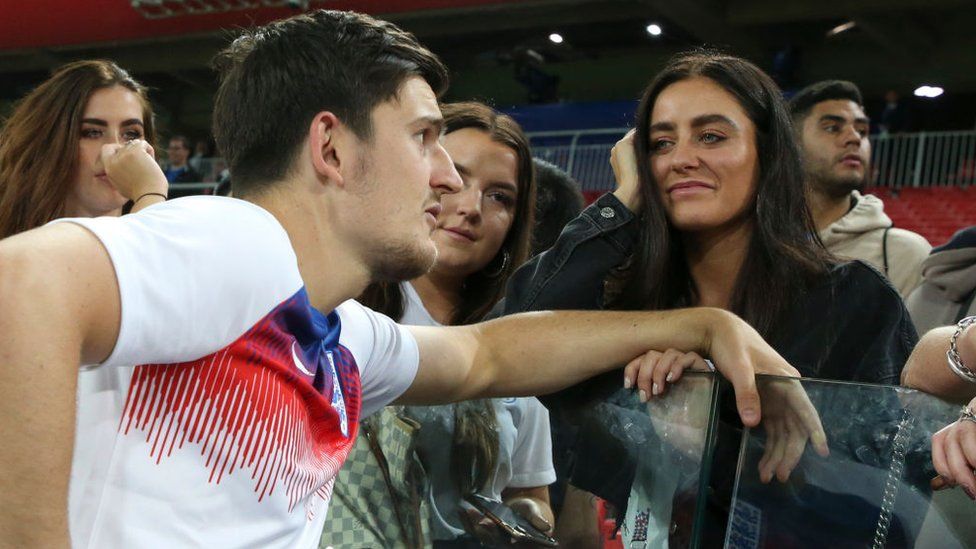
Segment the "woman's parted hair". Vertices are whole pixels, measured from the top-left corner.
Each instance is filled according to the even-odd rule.
[[[0,131],[0,239],[34,228],[64,215],[65,201],[76,176],[83,117],[88,100],[95,91],[121,85],[136,94],[142,106],[145,137],[150,144],[155,145],[155,132],[152,108],[145,88],[115,63],[105,60],[87,60],[70,63],[60,68],[48,79],[19,101]]]
[[[677,82],[698,77],[707,78],[721,87],[735,98],[755,126],[759,173],[754,201],[749,210],[754,226],[746,258],[738,275],[730,309],[743,318],[765,337],[771,336],[777,320],[804,290],[825,274],[832,259],[819,240],[806,199],[801,158],[787,109],[779,89],[769,76],[751,62],[730,55],[708,50],[695,50],[676,55],[645,89],[637,111],[635,146],[641,195],[644,205],[638,246],[629,264],[609,280],[607,302],[613,308],[665,309],[688,306],[694,303],[697,291],[692,280],[680,236],[668,219],[651,170],[650,118],[657,98],[665,88]]]

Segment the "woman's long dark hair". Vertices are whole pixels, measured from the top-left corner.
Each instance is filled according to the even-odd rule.
[[[103,60],[89,60],[70,63],[60,68],[47,80],[21,99],[0,130],[0,239],[40,226],[64,215],[65,201],[76,178],[83,115],[89,99],[97,90],[121,85],[136,95],[141,103],[145,138],[151,145],[155,144],[153,112],[145,88],[114,62]]]
[[[668,219],[651,170],[650,118],[657,98],[664,89],[677,82],[696,77],[708,78],[734,96],[755,126],[759,173],[754,200],[748,211],[753,227],[745,259],[738,274],[729,309],[743,318],[768,340],[773,336],[778,319],[803,291],[822,278],[832,260],[818,238],[806,199],[801,159],[789,115],[780,91],[772,79],[752,63],[740,58],[708,50],[696,50],[675,56],[646,88],[637,111],[635,144],[641,196],[644,206],[637,249],[627,266],[609,280],[607,299],[609,307],[623,309],[665,309],[690,306],[696,302],[697,294],[679,232]]]
[[[485,132],[495,142],[510,148],[516,154],[518,191],[513,222],[499,250],[486,268],[470,275],[465,279],[460,302],[449,323],[453,325],[469,324],[481,321],[501,298],[508,278],[528,258],[535,203],[535,185],[531,153],[526,136],[515,120],[480,103],[464,102],[442,105],[446,134],[469,128]],[[451,455],[451,474],[461,494],[469,494],[481,489],[491,480],[497,464],[499,443],[495,412],[491,399],[481,399],[454,404],[454,430]],[[376,283],[369,286],[359,298],[360,302],[395,319],[400,319],[404,313],[405,299],[399,283]]]

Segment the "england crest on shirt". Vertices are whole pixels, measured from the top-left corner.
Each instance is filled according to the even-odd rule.
[[[331,406],[336,412],[339,418],[340,426],[340,430],[343,436],[348,438],[349,434],[348,423],[348,418],[339,378],[335,365],[332,351],[326,351],[326,355],[331,368],[333,387],[331,402]]]

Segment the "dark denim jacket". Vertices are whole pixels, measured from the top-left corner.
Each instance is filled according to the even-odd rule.
[[[494,311],[495,315],[538,310],[590,310],[602,308],[603,285],[606,275],[625,260],[633,250],[638,234],[635,215],[612,194],[608,193],[589,206],[575,219],[568,223],[551,249],[534,257],[516,271],[508,282],[506,297]]]

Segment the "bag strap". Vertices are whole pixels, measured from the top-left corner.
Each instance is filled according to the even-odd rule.
[[[406,527],[407,523],[405,518],[403,517],[399,499],[393,486],[389,468],[389,464],[383,451],[379,444],[371,427],[372,426],[365,422],[361,426],[361,430],[366,439],[369,444],[370,449],[376,459],[384,478],[393,505],[393,509],[399,526],[403,543],[408,547],[421,547],[420,543],[411,544],[411,540],[408,539],[409,531]]]
[[[887,278],[889,274],[888,249],[887,240],[888,234],[893,225],[885,228],[883,235],[883,244],[882,248],[883,252],[883,261],[884,273]]]

